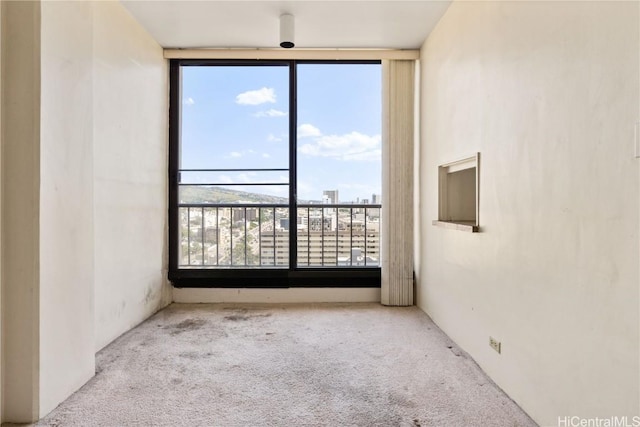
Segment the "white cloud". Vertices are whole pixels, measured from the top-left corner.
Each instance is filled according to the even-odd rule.
[[[319,129],[314,126],[310,124],[303,124],[298,127],[297,137],[301,138],[310,137],[317,137],[322,135]]]
[[[195,103],[194,99],[190,97],[183,99],[183,104],[189,106],[194,105]]]
[[[247,149],[249,150],[235,151],[231,152],[226,156],[224,157],[229,158],[239,158],[244,156],[248,154],[254,154],[258,153],[256,151],[252,149]]]
[[[237,176],[237,182],[248,183],[252,182],[251,181],[248,174],[244,173],[242,173]]]
[[[222,174],[218,176],[218,182],[223,183],[221,184],[240,183],[249,183],[253,180],[251,180],[249,174],[243,173],[242,173],[235,175],[231,176],[226,174]]]
[[[276,97],[275,90],[272,88],[263,87],[263,88],[257,90],[247,91],[240,94],[236,96],[236,103],[242,105],[259,105],[265,103],[276,103]]]
[[[270,142],[279,142],[283,140],[284,139],[274,136],[276,135],[270,134],[269,134],[267,138],[267,141]]]
[[[379,161],[381,158],[381,149],[374,149],[374,150],[358,152],[359,153],[353,153],[347,154],[342,157],[342,160],[367,161]]]
[[[267,153],[263,153],[262,156],[264,158],[270,158],[271,156],[271,155]]]
[[[342,135],[325,135],[314,138],[313,142],[302,145],[299,149],[300,153],[308,156],[331,157],[349,161],[366,161],[379,160],[381,156],[381,135],[376,135],[370,136],[355,131],[350,133]]]
[[[286,116],[289,114],[286,112],[274,109],[268,109],[270,110],[262,111],[258,112],[254,114],[254,116],[259,118],[266,117],[281,117]]]

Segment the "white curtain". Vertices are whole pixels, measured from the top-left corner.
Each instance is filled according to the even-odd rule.
[[[414,264],[413,250],[414,246],[413,241],[414,232],[413,225],[414,138],[415,124],[415,60],[384,60],[383,66],[382,176],[381,255],[382,281],[381,286],[381,301],[383,305],[402,306],[413,305],[413,268]]]

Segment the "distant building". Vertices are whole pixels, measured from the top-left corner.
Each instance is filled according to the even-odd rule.
[[[366,235],[361,224],[353,223],[353,230],[346,228],[337,232],[317,231],[309,231],[306,227],[298,229],[297,253],[299,266],[379,266],[380,242],[379,227],[368,224]],[[277,231],[276,233],[270,232],[261,232],[261,257],[262,265],[288,265],[289,249],[289,231]]]
[[[233,221],[240,221],[244,220],[249,221],[256,221],[258,216],[258,208],[233,208]]]
[[[338,190],[324,190],[323,193],[323,203],[330,204],[337,204],[339,203]],[[327,200],[327,202],[324,201]]]
[[[379,194],[372,194],[371,201],[372,204],[382,204],[381,195]]]
[[[205,235],[204,236],[204,240],[208,243],[213,244],[217,244],[218,240],[218,228],[213,226],[207,226],[204,231]]]

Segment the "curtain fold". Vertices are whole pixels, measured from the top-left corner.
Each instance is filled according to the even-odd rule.
[[[386,60],[382,62],[383,96],[382,151],[382,200],[381,229],[381,269],[382,273],[381,294],[381,304],[393,306],[408,306],[414,303],[413,287],[414,245],[413,212],[414,151],[415,109],[415,60]]]

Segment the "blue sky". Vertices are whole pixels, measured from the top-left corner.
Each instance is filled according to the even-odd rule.
[[[357,197],[371,199],[372,193],[380,194],[380,138],[381,108],[380,65],[314,64],[299,64],[298,69],[298,130],[297,134],[298,166],[298,199],[303,200],[320,200],[323,190],[339,189],[341,202],[355,201]],[[244,67],[226,66],[222,67],[183,67],[182,160],[182,169],[265,168],[289,169],[288,136],[289,117],[288,68],[275,66]],[[240,182],[248,185],[236,189],[282,196],[288,193],[288,186],[250,186],[251,182],[262,181],[287,183],[288,171],[266,173],[246,172],[238,173],[226,172],[192,175],[193,182]]]

